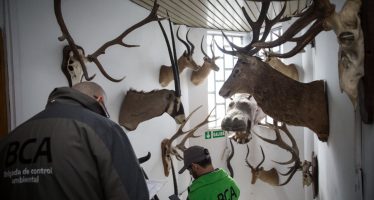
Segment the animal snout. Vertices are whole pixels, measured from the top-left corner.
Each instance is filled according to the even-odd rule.
[[[223,130],[232,131],[245,131],[247,126],[246,121],[237,117],[232,117],[234,118],[224,118],[221,123],[221,127]]]

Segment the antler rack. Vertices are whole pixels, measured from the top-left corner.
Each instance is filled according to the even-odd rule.
[[[67,27],[64,21],[61,10],[61,0],[54,0],[54,9],[56,18],[61,30],[63,36],[59,37],[60,42],[66,39],[73,52],[74,56],[79,62],[82,67],[83,73],[86,80],[92,80],[95,75],[89,77],[86,66],[84,60],[95,63],[95,64],[104,76],[111,81],[116,82],[121,82],[124,78],[117,79],[113,78],[109,75],[108,75],[103,66],[98,59],[99,55],[105,54],[106,49],[114,45],[120,45],[126,47],[137,47],[140,45],[130,45],[123,42],[123,39],[130,33],[136,29],[150,22],[162,20],[164,18],[158,18],[157,13],[158,7],[157,0],[155,0],[154,5],[150,14],[144,19],[126,30],[121,34],[113,40],[109,41],[96,50],[93,54],[91,54],[86,57],[82,58],[79,53],[77,46],[69,32]]]
[[[254,132],[254,134],[266,142],[276,145],[283,149],[287,151],[291,154],[291,159],[285,162],[273,161],[281,165],[287,165],[293,163],[293,166],[285,173],[279,173],[284,176],[288,176],[286,180],[281,184],[278,185],[280,186],[285,185],[291,180],[293,176],[297,171],[297,170],[301,170],[302,164],[299,157],[299,151],[298,146],[294,138],[289,131],[285,123],[282,123],[279,127],[278,122],[278,121],[274,120],[274,124],[260,124],[273,130],[274,130],[275,134],[275,138],[274,140],[266,138],[263,137]],[[291,143],[291,145],[287,144],[282,138],[281,135],[280,130],[290,139]]]

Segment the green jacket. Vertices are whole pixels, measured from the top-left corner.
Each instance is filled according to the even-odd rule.
[[[240,191],[234,180],[222,169],[216,169],[215,171],[211,172],[200,177],[193,181],[191,185],[188,189],[188,200],[238,200],[240,195]]]

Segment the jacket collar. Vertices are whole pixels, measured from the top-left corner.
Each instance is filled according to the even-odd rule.
[[[105,109],[101,106],[99,102],[94,99],[94,98],[87,95],[69,87],[61,87],[59,88],[55,88],[50,94],[48,100],[47,106],[51,103],[52,103],[59,100],[65,100],[78,103],[84,107],[94,112],[106,117],[109,117]]]

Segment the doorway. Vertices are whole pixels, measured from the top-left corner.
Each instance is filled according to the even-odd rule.
[[[9,102],[7,86],[7,72],[5,58],[5,51],[4,38],[3,31],[0,27],[0,139],[3,137],[8,133],[9,129],[9,123],[8,118],[9,114],[8,110]]]

